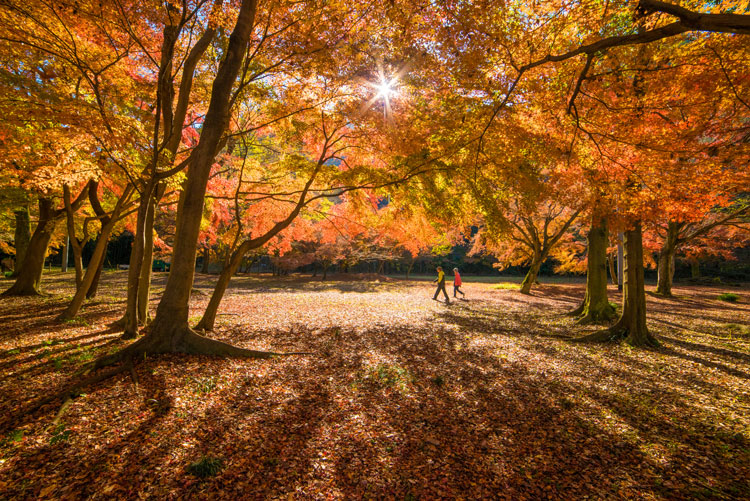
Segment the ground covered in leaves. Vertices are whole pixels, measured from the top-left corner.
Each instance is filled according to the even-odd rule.
[[[663,345],[657,350],[642,350],[620,345],[579,345],[568,341],[597,327],[580,327],[563,314],[583,297],[582,283],[542,285],[530,297],[521,295],[514,286],[465,281],[466,300],[445,304],[433,301],[430,283],[368,277],[322,282],[305,277],[276,278],[238,277],[223,304],[214,336],[249,348],[309,352],[313,355],[254,360],[167,356],[142,360],[136,365],[137,387],[127,373],[85,390],[53,425],[61,401],[24,416],[19,410],[66,384],[81,365],[126,344],[110,324],[123,313],[125,272],[107,273],[99,296],[71,323],[54,322],[72,293],[72,275],[50,274],[45,278],[46,297],[0,299],[0,498],[81,498],[328,499],[332,498],[453,499],[687,498],[737,499],[750,497],[750,294],[749,288],[675,287],[675,298],[648,297],[649,327]],[[210,294],[212,276],[198,276],[190,313],[197,322]],[[736,303],[718,300],[720,293],[736,293]],[[155,307],[164,279],[162,275],[155,280]],[[612,287],[612,301],[621,299]]]

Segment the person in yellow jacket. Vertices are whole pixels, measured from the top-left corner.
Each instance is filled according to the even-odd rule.
[[[434,295],[433,299],[437,301],[441,289],[445,297],[446,304],[450,303],[449,297],[446,290],[445,281],[445,274],[442,267],[438,266],[436,269],[438,273],[438,278],[432,282],[437,284],[437,289]]]

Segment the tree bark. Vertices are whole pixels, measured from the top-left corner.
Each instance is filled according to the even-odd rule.
[[[12,277],[16,277],[21,267],[29,246],[31,237],[30,220],[28,205],[21,209],[14,211],[16,225],[15,226],[14,244],[16,251],[16,256],[14,269]]]
[[[610,278],[613,285],[618,285],[618,280],[615,262],[616,260],[616,255],[609,254],[607,257]]]
[[[80,287],[83,279],[82,252],[82,246],[76,237],[75,228],[74,212],[71,203],[69,186],[64,185],[64,200],[66,215],[66,219],[68,238],[68,246],[66,246],[66,251],[63,256],[63,260],[65,264],[62,271],[67,271],[67,261],[68,257],[67,248],[72,246],[75,272],[76,288]]]
[[[208,247],[204,247],[202,250],[202,256],[201,273],[207,274],[209,271],[210,250]]]
[[[70,240],[69,235],[66,239],[66,243],[63,246],[62,254],[61,259],[61,272],[65,273],[68,269],[69,253],[70,244]],[[78,287],[79,283],[77,280],[76,284]]]
[[[8,296],[17,296],[38,295],[42,293],[40,287],[47,249],[58,219],[52,206],[52,200],[48,198],[39,198],[39,221],[29,241],[22,264],[18,267],[19,271],[15,283],[2,294]]]
[[[646,309],[643,258],[642,233],[641,223],[637,222],[634,228],[625,232],[624,239],[625,259],[623,289],[623,303],[621,316],[615,325],[608,329],[596,332],[577,340],[581,341],[617,341],[623,339],[627,343],[634,346],[658,346],[658,342],[649,332],[646,325]]]
[[[97,294],[103,268],[105,262],[109,239],[109,235],[108,234],[103,243],[103,252],[97,262],[91,261],[89,263],[89,267],[94,267],[94,274],[90,285],[86,293],[86,299],[93,299]]]
[[[57,319],[63,321],[73,319],[78,313],[85,299],[94,295],[106,254],[109,237],[133,191],[132,186],[127,187],[125,191],[121,196],[112,212],[111,216],[106,216],[98,202],[97,195],[98,188],[96,183],[92,182],[89,192],[89,197],[95,210],[101,219],[102,223],[101,231],[92,256],[83,278],[82,284],[77,290],[73,298],[66,309]]]
[[[146,241],[146,222],[150,208],[154,201],[153,197],[155,186],[154,180],[150,180],[143,189],[139,205],[135,233],[131,253],[131,258],[128,271],[126,312],[124,318],[124,326],[123,339],[131,339],[136,338],[139,324],[138,309],[138,302],[142,267],[144,260]]]
[[[220,303],[232,277],[236,272],[244,256],[249,251],[249,242],[245,241],[230,257],[229,261],[223,268],[208,304],[201,319],[195,328],[199,330],[210,331],[214,330],[215,320]]]
[[[206,189],[211,167],[221,138],[228,125],[230,108],[230,95],[244,58],[254,22],[257,0],[243,0],[235,27],[230,37],[225,57],[220,64],[212,88],[210,101],[198,144],[193,153],[193,159],[188,166],[181,217],[178,217],[171,269],[165,290],[148,334],[138,344],[146,351],[154,353],[165,352],[176,352],[218,354],[226,354],[226,344],[198,336],[188,326],[190,294],[194,278],[197,247]]]
[[[31,239],[31,235],[29,211],[28,206],[21,209],[14,211],[16,225],[15,227],[14,244],[16,251],[16,256],[14,270],[10,277],[14,278],[18,276],[28,249]]]
[[[587,285],[584,300],[581,305],[569,314],[579,316],[577,323],[586,323],[610,320],[615,316],[615,311],[609,303],[607,293],[607,274],[606,265],[608,237],[607,222],[605,217],[592,216],[591,226],[588,234]]]
[[[542,257],[535,254],[532,260],[530,268],[525,277],[521,285],[520,292],[524,294],[530,294],[531,288],[533,284],[537,282],[537,276],[541,266],[544,260]]]
[[[694,258],[690,260],[691,270],[691,277],[694,278],[701,278],[700,264],[699,260]]]
[[[677,222],[669,221],[667,228],[667,234],[658,259],[658,276],[656,293],[666,296],[672,296],[672,289],[674,273],[674,263],[678,239],[678,235],[679,227]]]
[[[144,235],[145,240],[144,245],[144,252],[139,283],[138,296],[138,323],[144,325],[150,322],[149,308],[150,289],[153,264],[153,241],[154,221],[156,205],[156,200],[153,198],[147,212]]]

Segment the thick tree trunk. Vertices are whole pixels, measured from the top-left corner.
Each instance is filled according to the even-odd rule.
[[[15,227],[14,244],[16,251],[15,265],[11,277],[16,278],[20,271],[30,243],[31,236],[29,210],[27,206],[14,212],[16,225]]]
[[[541,256],[534,255],[530,268],[521,285],[520,292],[524,294],[530,294],[531,288],[533,284],[537,282],[537,276],[542,263],[544,261]]]
[[[25,255],[15,282],[11,288],[5,291],[2,295],[11,296],[40,295],[41,291],[40,287],[47,249],[58,219],[54,217],[53,204],[52,199],[39,198],[39,221],[30,239]]]
[[[188,326],[190,294],[194,278],[197,247],[206,189],[211,167],[222,136],[228,125],[230,108],[230,95],[246,52],[250,35],[254,22],[257,0],[243,0],[235,27],[230,37],[224,60],[220,63],[217,75],[213,83],[210,101],[198,144],[193,153],[193,159],[188,167],[185,183],[184,202],[177,224],[171,269],[165,290],[148,334],[138,344],[143,346],[145,352],[177,352],[231,355],[240,353],[228,353],[226,344],[198,336]]]
[[[621,317],[615,325],[608,329],[596,332],[578,340],[583,341],[604,341],[624,339],[626,343],[635,346],[657,346],[658,342],[649,332],[646,325],[646,306],[644,282],[642,232],[641,223],[637,222],[634,228],[625,232],[624,241],[625,258],[623,288],[623,303]]]
[[[656,293],[667,296],[672,296],[672,289],[674,273],[674,263],[678,239],[678,223],[670,221],[668,224],[666,239],[661,250],[658,261],[658,276]]]
[[[606,255],[608,240],[607,220],[594,215],[588,237],[587,287],[583,303],[569,314],[579,316],[578,323],[585,323],[609,320],[615,316],[615,311],[609,303],[607,293],[607,282]]]

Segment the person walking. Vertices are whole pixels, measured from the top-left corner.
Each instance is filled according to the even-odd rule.
[[[437,284],[437,289],[434,295],[433,299],[437,301],[440,291],[442,291],[445,297],[446,304],[450,303],[448,294],[447,293],[445,285],[445,274],[442,267],[438,266],[436,269],[438,273],[438,278],[432,282]]]
[[[460,290],[460,286],[462,285],[462,281],[458,268],[454,268],[453,270],[454,274],[453,288],[454,296],[455,299],[458,296],[455,294],[459,293],[462,295],[462,299],[465,295],[464,292]]]

